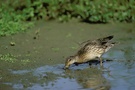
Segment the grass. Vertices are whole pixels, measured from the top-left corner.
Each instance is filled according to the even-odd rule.
[[[3,4],[2,3],[2,8],[0,8],[0,14],[1,12],[0,17],[0,29],[1,27],[0,32],[0,36],[5,36],[14,34],[19,32],[23,32],[27,29],[31,27],[33,24],[28,22],[27,21],[27,25],[25,21],[23,21],[23,15],[19,14],[16,13],[13,8],[9,8],[7,5]]]
[[[2,61],[10,63],[15,63],[19,62],[20,64],[25,65],[31,62],[30,61],[29,59],[25,59],[19,60],[18,59],[19,56],[16,56],[12,54],[8,53],[6,54],[2,54],[4,55],[0,54],[0,61]]]
[[[16,56],[13,55],[8,53],[9,54],[1,55],[0,53],[0,61],[5,61],[11,63],[15,63],[13,62],[17,61]]]
[[[32,1],[30,0],[26,0],[23,4],[15,7],[17,11],[19,11],[21,10],[24,15],[24,12],[27,16],[26,20],[32,20],[47,19],[45,20],[57,19],[60,21],[67,21],[73,18],[78,18],[83,21],[95,23],[100,22],[104,23],[112,21],[123,22],[134,22],[135,20],[135,5],[134,7],[135,1],[133,0],[122,0],[124,1],[118,0],[112,0],[114,1],[106,0],[36,0]],[[18,2],[19,4],[19,1]]]

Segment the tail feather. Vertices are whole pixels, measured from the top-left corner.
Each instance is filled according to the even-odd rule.
[[[115,36],[112,35],[107,37],[97,39],[92,41],[90,40],[88,40],[79,44],[82,48],[83,47],[88,44],[95,44],[104,45]]]
[[[111,39],[115,36],[112,35],[105,38],[106,39],[112,40]]]
[[[104,45],[115,36],[112,35],[104,38],[97,39],[97,42],[102,45]]]
[[[111,42],[109,42],[105,44],[106,50],[105,48],[105,52],[106,52],[111,48],[117,44],[119,43],[113,42],[109,43]]]
[[[110,40],[115,36],[112,35],[101,39],[98,39],[104,42],[108,42]]]

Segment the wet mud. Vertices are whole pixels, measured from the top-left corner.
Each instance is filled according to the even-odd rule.
[[[122,23],[100,24],[90,24],[81,22],[73,21],[66,23],[60,23],[56,21],[50,21],[48,22],[38,21],[32,29],[27,31],[28,32],[20,33],[15,35],[4,37],[0,37],[0,90],[94,90],[135,90],[135,23],[126,24],[128,23]],[[102,37],[108,36],[109,35],[115,35],[113,40],[120,43],[114,47],[107,52],[103,56],[103,67],[99,66],[98,61],[93,62],[92,66],[89,66],[87,63],[78,65],[79,66],[71,65],[70,69],[65,70],[63,69],[65,61],[67,57],[76,53],[79,48],[78,44],[84,41],[96,39]]]

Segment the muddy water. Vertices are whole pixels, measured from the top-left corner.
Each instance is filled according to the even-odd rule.
[[[55,21],[45,22],[40,21],[36,23],[34,28],[27,32],[11,36],[3,37],[0,38],[0,55],[12,54],[16,60],[13,62],[0,60],[0,90],[94,90],[135,90],[135,24],[120,24],[116,23],[112,24],[90,24],[73,21],[68,23],[59,23]],[[114,41],[121,42],[105,54],[103,56],[104,62],[101,68],[99,64],[95,65],[94,63],[90,68],[88,64],[82,64],[78,66],[72,65],[69,70],[63,70],[64,63],[66,57],[72,55],[77,51],[79,47],[77,43],[79,43],[89,39],[93,40],[100,37],[108,36],[109,35],[114,35]],[[23,64],[23,60],[30,61]],[[14,42],[15,44],[13,47],[10,42]],[[113,61],[107,61],[108,59]]]

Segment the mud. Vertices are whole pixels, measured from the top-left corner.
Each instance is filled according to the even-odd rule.
[[[60,23],[56,21],[48,21],[50,22],[38,21],[32,29],[27,31],[28,32],[20,33],[15,35],[4,37],[0,37],[0,55],[12,54],[16,60],[12,62],[0,60],[0,90],[40,90],[89,90],[93,89],[98,90],[135,90],[135,24],[120,23],[104,24],[90,24],[76,21],[72,21],[67,23]],[[78,43],[88,40],[91,40],[109,35],[114,35],[114,41],[120,42],[120,43],[103,55],[104,62],[102,67],[98,64],[91,67],[87,64],[82,64],[78,66],[72,65],[69,70],[63,70],[64,62],[65,62],[65,58],[76,53],[79,47]],[[111,61],[107,60],[110,59]]]

